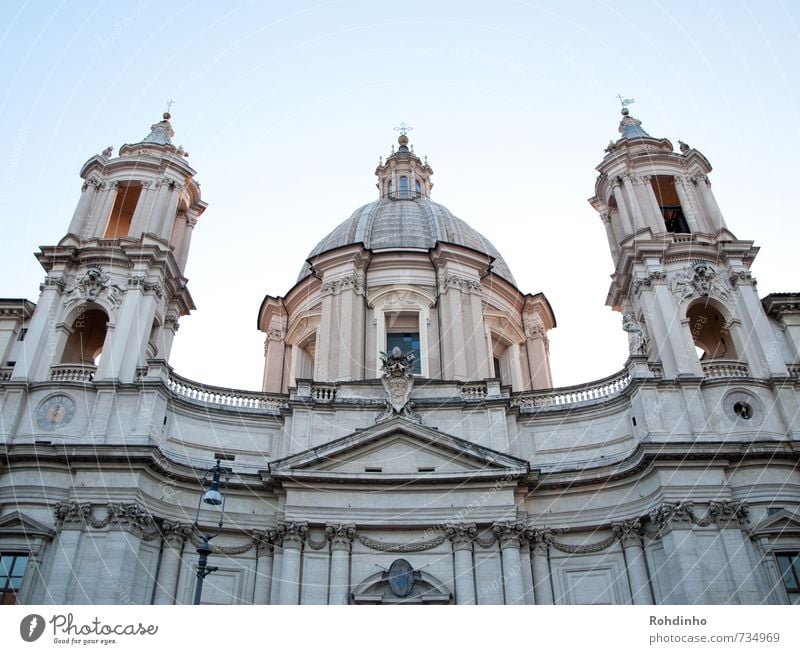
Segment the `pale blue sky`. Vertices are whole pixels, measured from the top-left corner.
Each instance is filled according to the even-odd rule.
[[[800,290],[797,268],[798,220],[795,203],[800,145],[800,9],[795,2],[392,2],[143,2],[3,2],[0,10],[0,108],[6,152],[0,164],[0,296],[36,299],[43,272],[31,253],[62,238],[80,192],[80,165],[107,146],[140,141],[172,97],[175,142],[188,150],[209,207],[196,228],[187,274],[198,311],[183,320],[170,361],[179,373],[204,382],[258,389],[263,365],[263,340],[256,328],[256,314],[264,293],[283,294],[291,287],[310,248],[357,207],[375,198],[373,168],[397,137],[392,127],[406,120],[418,155],[427,154],[435,172],[433,197],[490,238],[506,258],[523,292],[546,292],[560,324],[550,335],[555,383],[584,382],[619,370],[628,355],[619,315],[604,306],[611,267],[603,226],[587,202],[606,143],[617,136],[618,93],[637,99],[631,110],[652,136],[682,139],[703,152],[714,166],[713,187],[731,230],[763,247],[754,269],[761,292]]]

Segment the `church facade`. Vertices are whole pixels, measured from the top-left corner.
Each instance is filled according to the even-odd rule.
[[[567,389],[552,387],[547,333],[557,322],[546,296],[518,289],[509,265],[488,239],[431,198],[433,169],[415,154],[405,133],[376,170],[378,198],[358,209],[315,246],[286,295],[264,297],[256,319],[265,336],[263,391],[251,392],[213,386],[181,378],[167,363],[180,318],[195,308],[184,275],[193,231],[206,207],[184,152],[173,145],[169,113],[140,141],[90,158],[80,171],[84,186],[64,238],[36,254],[46,273],[38,300],[0,299],[0,598],[4,604],[186,604],[195,598],[200,548],[212,569],[201,588],[200,602],[222,604],[800,604],[800,294],[759,295],[750,267],[759,249],[730,230],[709,184],[710,162],[697,149],[650,136],[624,108],[618,138],[605,151],[591,202],[601,218],[614,264],[608,300],[629,336],[630,356],[619,374]],[[204,503],[216,461],[219,480]]]

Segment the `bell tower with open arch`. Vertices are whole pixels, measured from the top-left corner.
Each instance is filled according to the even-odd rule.
[[[89,381],[112,380],[127,383],[135,381],[137,368],[146,365],[147,359],[168,359],[179,318],[195,308],[184,275],[193,228],[206,207],[183,147],[176,147],[171,140],[174,134],[167,112],[142,141],[122,146],[115,158],[111,146],[88,160],[79,172],[84,181],[81,195],[65,236],[56,246],[44,246],[36,256],[47,273],[20,355],[12,373],[12,380],[33,382],[65,379]]]
[[[704,154],[680,141],[677,153],[668,139],[651,137],[623,105],[619,131],[622,137],[610,143],[601,164],[591,204],[598,212],[605,227],[614,266],[607,304],[623,314],[623,327],[629,334],[631,354],[645,356],[653,363],[660,364],[664,378],[713,376],[716,365],[733,366],[741,376],[763,378],[788,374],[774,334],[760,300],[750,268],[759,249],[750,241],[738,239],[727,226],[708,180],[711,166]]]

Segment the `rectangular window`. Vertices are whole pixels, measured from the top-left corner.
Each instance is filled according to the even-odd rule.
[[[21,588],[23,578],[28,559],[28,554],[2,553],[0,556],[0,605],[12,605],[17,603],[17,596]]]
[[[28,328],[24,328],[19,331],[18,341],[23,342],[28,331]]]
[[[104,238],[118,238],[128,236],[130,231],[132,218],[141,192],[141,184],[130,182],[132,183],[119,183],[115,200],[104,234]]]
[[[775,555],[781,572],[784,586],[789,598],[790,603],[795,604],[800,604],[800,553],[795,552],[791,553],[779,553]]]
[[[387,333],[387,354],[390,354],[394,347],[399,347],[403,354],[413,352],[415,358],[413,364],[413,374],[421,374],[421,365],[420,338],[418,332],[404,332],[402,333]]]

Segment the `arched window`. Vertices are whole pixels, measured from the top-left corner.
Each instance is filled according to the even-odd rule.
[[[716,359],[722,358],[727,359],[736,359],[737,355],[734,349],[732,339],[728,331],[726,321],[722,313],[710,302],[699,301],[690,306],[687,312],[687,316],[692,337],[701,360]]]
[[[97,309],[89,309],[78,314],[74,321],[61,359],[61,363],[97,364],[102,351],[106,335],[108,318],[104,311]]]
[[[651,180],[651,184],[655,193],[656,199],[662,214],[665,226],[667,232],[674,233],[691,233],[675,187],[675,182],[674,177],[666,175],[654,175]]]
[[[109,216],[104,233],[104,238],[115,238],[124,237],[129,235],[133,215],[141,193],[141,184],[137,182],[121,182],[118,186],[117,192],[112,210]]]
[[[400,198],[404,198],[404,199],[409,197],[409,179],[405,176],[401,176],[399,182]]]

